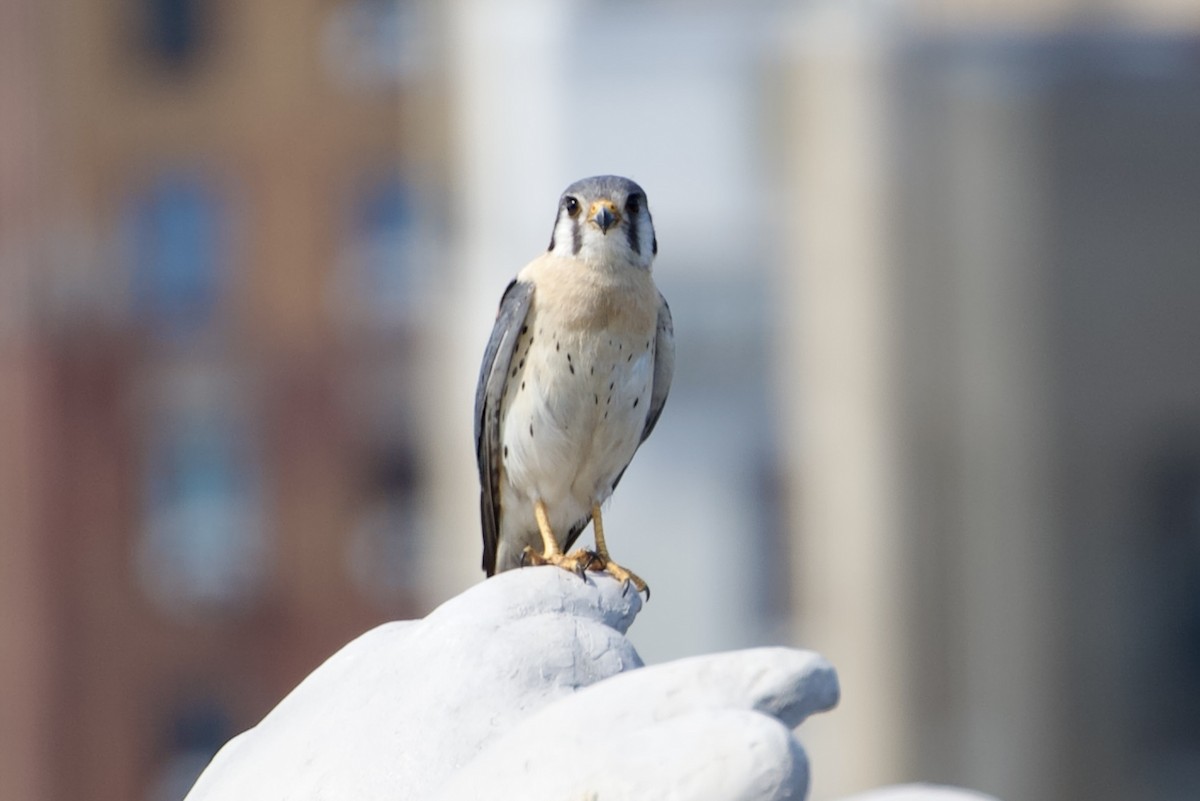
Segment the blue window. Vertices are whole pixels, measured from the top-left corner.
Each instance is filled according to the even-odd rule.
[[[421,561],[420,545],[425,514],[422,502],[422,464],[416,449],[396,444],[382,449],[374,455],[366,501],[347,538],[348,564],[351,576],[362,591],[385,608],[403,596],[416,582]]]
[[[394,171],[381,176],[374,176],[361,182],[351,200],[350,237],[341,269],[346,273],[337,277],[344,288],[349,284],[348,300],[353,313],[373,325],[386,326],[402,323],[418,311],[425,300],[423,292],[431,257],[420,230],[429,227],[419,222],[420,206],[412,189]]]
[[[139,555],[140,578],[149,596],[169,611],[185,613],[243,605],[259,590],[265,569],[265,545],[259,469],[251,438],[234,421],[228,409],[186,406],[169,410],[151,429],[143,472],[144,526]]]
[[[211,321],[221,296],[227,247],[223,204],[214,189],[198,175],[186,172],[172,172],[161,175],[142,191],[135,193],[129,206],[127,219],[132,273],[132,297],[135,314],[161,336],[177,339],[196,332]]]
[[[177,801],[186,796],[201,773],[217,752],[236,732],[229,713],[219,701],[210,697],[201,697],[178,704],[165,720],[158,750],[165,755],[152,776],[146,797],[147,801]]]
[[[177,71],[191,66],[204,43],[206,29],[204,11],[207,4],[199,0],[142,0],[140,4],[139,33],[144,48],[156,58],[166,68]]]

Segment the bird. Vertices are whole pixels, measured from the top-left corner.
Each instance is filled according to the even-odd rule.
[[[528,564],[552,564],[583,575],[587,569],[606,572],[650,598],[646,581],[612,559],[605,536],[601,506],[611,496],[638,448],[652,433],[663,410],[673,377],[675,351],[672,312],[651,276],[658,245],[645,190],[629,178],[603,174],[574,181],[560,196],[548,249],[521,269],[505,289],[482,361],[475,399],[475,434],[483,541],[482,567],[488,576]],[[593,525],[596,549],[568,552],[589,522]]]

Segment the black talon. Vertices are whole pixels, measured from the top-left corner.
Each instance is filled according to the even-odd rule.
[[[591,569],[593,565],[600,563],[604,560],[600,558],[599,554],[594,551],[586,551],[587,561],[585,565],[585,569]]]

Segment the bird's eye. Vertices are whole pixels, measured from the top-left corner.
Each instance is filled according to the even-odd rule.
[[[580,205],[578,199],[572,196],[568,196],[564,201],[564,205],[570,217],[574,218],[577,216],[580,210]]]
[[[642,200],[642,196],[638,194],[633,194],[628,197],[625,205],[628,212],[632,214],[636,214],[639,212]]]

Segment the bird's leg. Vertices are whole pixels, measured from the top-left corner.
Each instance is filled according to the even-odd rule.
[[[538,499],[534,506],[535,517],[543,542],[544,550],[542,556],[547,559],[563,555],[553,532],[549,519],[547,507],[543,500]]]
[[[638,592],[645,592],[648,601],[650,593],[648,586],[640,577],[616,563],[611,558],[607,548],[601,514],[600,504],[592,504],[592,516],[597,558],[591,568],[607,572],[619,581],[632,583]]]
[[[525,549],[524,554],[529,564],[535,565],[546,564],[551,564],[582,575],[587,566],[580,554],[564,555],[553,532],[550,522],[547,508],[543,500],[539,499],[534,503],[534,510],[536,522],[543,541],[543,554],[538,554],[529,545]]]

